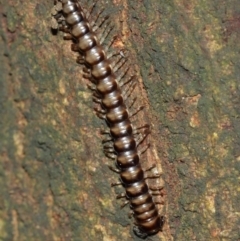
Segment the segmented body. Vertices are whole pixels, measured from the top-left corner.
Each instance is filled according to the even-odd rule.
[[[163,217],[159,215],[157,207],[154,202],[148,186],[145,180],[144,173],[140,163],[140,157],[137,148],[137,142],[134,136],[134,131],[125,102],[121,88],[119,84],[117,76],[106,54],[96,33],[84,13],[78,2],[73,0],[62,0],[62,13],[66,24],[71,34],[77,42],[78,47],[78,51],[82,54],[84,62],[90,71],[91,78],[96,86],[95,94],[98,99],[102,109],[102,113],[110,130],[110,135],[112,139],[114,152],[116,156],[116,166],[119,171],[121,182],[126,192],[125,196],[129,201],[138,230],[136,232],[141,236],[154,234],[162,229],[163,223]]]

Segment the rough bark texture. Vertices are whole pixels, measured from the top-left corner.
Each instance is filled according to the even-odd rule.
[[[152,126],[151,142],[153,147],[149,152],[147,162],[156,162],[163,173],[164,187],[164,206],[162,211],[167,218],[163,231],[150,239],[154,240],[171,241],[240,240],[240,191],[239,186],[240,154],[240,0],[210,0],[206,1],[182,0],[145,0],[105,1],[101,0],[98,6],[106,6],[122,42],[129,51],[131,60],[136,64],[140,87],[136,92],[146,107],[145,117]],[[110,162],[103,154],[99,130],[103,122],[94,115],[91,93],[87,87],[87,81],[81,78],[81,67],[75,63],[76,56],[70,49],[70,42],[62,40],[62,34],[53,35],[50,30],[51,1],[13,1],[1,0],[0,59],[0,144],[0,240],[19,241],[42,240],[52,241],[65,240],[84,241],[107,240],[139,240],[131,231],[133,221],[127,217],[129,208],[120,209],[120,202],[115,199],[116,192],[121,192],[121,188],[110,189],[110,183],[116,181],[117,176],[108,169],[106,164]]]

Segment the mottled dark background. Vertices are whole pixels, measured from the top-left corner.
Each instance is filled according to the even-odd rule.
[[[130,58],[137,70],[140,88],[136,90],[139,100],[145,103],[146,108],[145,115],[152,128],[151,143],[159,158],[156,162],[161,166],[165,183],[164,192],[165,203],[163,211],[167,221],[162,232],[150,240],[175,241],[240,240],[240,191],[239,186],[240,156],[240,0],[214,0],[204,1],[182,0],[151,0],[139,1],[99,0],[98,8],[105,7],[125,48],[129,51]],[[0,41],[0,185],[0,241],[23,241],[38,240],[43,241],[140,240],[131,232],[133,221],[128,218],[129,207],[120,208],[120,201],[115,200],[116,193],[122,192],[121,188],[111,188],[109,184],[117,180],[117,175],[110,171],[107,166],[111,162],[103,154],[99,131],[103,122],[97,118],[94,112],[91,94],[87,87],[87,81],[81,78],[81,67],[75,63],[76,56],[70,49],[70,42],[62,40],[62,34],[53,35],[50,28],[52,1],[13,1],[1,0],[0,5],[1,16]],[[147,162],[155,158],[151,154]]]

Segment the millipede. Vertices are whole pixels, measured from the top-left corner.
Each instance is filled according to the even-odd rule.
[[[115,160],[115,167],[109,167],[120,175],[120,182],[112,184],[112,186],[120,184],[124,187],[125,193],[117,196],[117,198],[126,197],[124,204],[129,203],[135,221],[133,230],[136,235],[142,238],[153,235],[162,230],[164,223],[164,216],[160,216],[157,206],[157,202],[153,200],[154,190],[149,187],[146,181],[147,178],[158,177],[160,175],[148,176],[141,166],[140,160],[141,154],[148,148],[140,148],[139,146],[148,134],[149,125],[145,125],[138,128],[134,127],[133,123],[131,118],[143,108],[141,107],[137,108],[133,113],[132,108],[137,98],[130,98],[132,92],[135,87],[136,83],[134,76],[128,74],[129,67],[126,67],[126,59],[124,53],[120,51],[115,59],[116,54],[109,51],[111,43],[107,46],[102,44],[112,29],[108,21],[108,16],[104,16],[99,20],[103,11],[96,15],[94,20],[89,20],[96,3],[96,1],[87,12],[82,8],[80,2],[76,0],[59,0],[54,2],[52,28],[59,29],[65,33],[65,39],[70,39],[73,41],[72,50],[80,53],[77,62],[84,65],[84,77],[88,79],[93,83],[89,86],[93,93],[93,100],[100,106],[94,109],[99,117],[105,120],[107,126],[107,130],[102,130],[102,134],[107,137],[103,141],[103,146],[106,156]],[[144,128],[144,134],[139,134],[141,128]]]

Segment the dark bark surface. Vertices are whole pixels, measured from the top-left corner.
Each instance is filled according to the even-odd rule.
[[[100,0],[98,4],[99,10],[103,5],[110,15],[121,43],[128,51],[130,62],[134,63],[138,75],[139,87],[136,91],[139,101],[147,107],[137,122],[142,125],[146,121],[151,125],[152,133],[149,139],[151,147],[146,156],[146,167],[155,162],[163,174],[164,186],[164,206],[160,207],[166,219],[163,231],[150,240],[171,241],[240,240],[240,191],[239,187],[240,153],[240,0],[231,0],[189,1],[185,0],[107,1]],[[139,240],[132,232],[133,219],[128,218],[129,207],[120,208],[121,202],[115,199],[116,194],[124,191],[119,187],[111,188],[111,183],[116,181],[118,176],[106,167],[112,162],[104,156],[102,148],[100,130],[104,122],[97,118],[93,110],[92,93],[87,87],[88,81],[82,78],[81,67],[75,61],[77,55],[70,50],[70,42],[62,40],[62,33],[53,36],[50,27],[52,1],[11,1],[1,0],[0,59],[0,203],[0,240],[26,241],[35,240],[55,241],[64,240],[85,241],[94,240]]]

